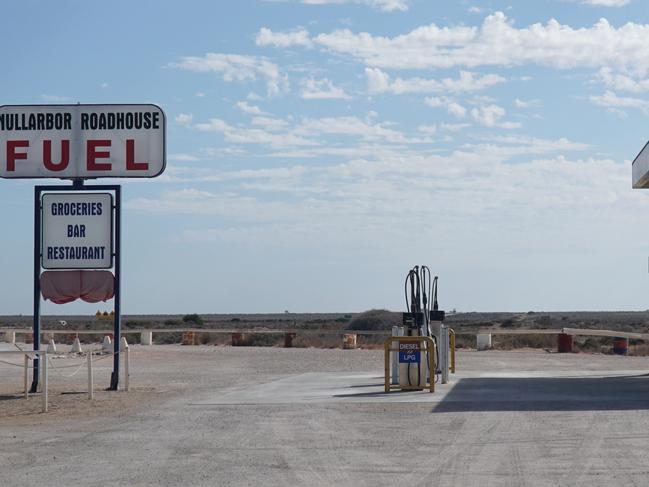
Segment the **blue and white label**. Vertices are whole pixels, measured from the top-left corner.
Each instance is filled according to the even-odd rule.
[[[42,198],[42,267],[46,269],[106,269],[112,267],[113,238],[112,234],[113,220],[112,195],[108,193],[80,193],[45,193]]]
[[[407,342],[405,343],[399,342],[399,363],[420,363],[421,357],[420,347],[420,343],[416,342],[415,343]]]

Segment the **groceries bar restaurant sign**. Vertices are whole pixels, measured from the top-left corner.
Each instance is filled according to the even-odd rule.
[[[52,178],[72,181],[71,185],[36,185],[34,195],[34,350],[40,350],[40,299],[48,299],[55,303],[64,303],[79,299],[87,301],[114,299],[114,353],[110,389],[117,390],[119,379],[119,348],[121,327],[121,186],[100,184],[86,185],[85,181],[101,178],[153,178],[163,173],[166,163],[166,118],[161,108],[153,104],[131,105],[46,105],[0,106],[0,178],[12,179],[37,178]],[[32,386],[34,393],[38,385],[39,363],[35,358]]]

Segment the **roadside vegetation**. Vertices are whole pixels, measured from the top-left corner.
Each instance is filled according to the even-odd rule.
[[[297,334],[290,340],[292,347],[339,348],[343,345],[341,335],[330,332],[358,332],[357,343],[360,348],[380,348],[394,326],[400,326],[402,322],[401,311],[375,309],[360,313],[302,313],[260,314],[203,314],[122,316],[122,332],[130,343],[139,343],[139,333],[128,332],[135,329],[171,329],[188,328],[225,331],[222,333],[196,333],[196,344],[231,345],[233,331],[243,334],[237,341],[238,346],[284,347],[286,339],[284,333],[267,333],[276,330],[287,330]],[[572,328],[617,330],[649,334],[649,310],[638,312],[582,312],[464,313],[447,313],[446,323],[457,331],[457,348],[462,349],[476,349],[475,333],[480,330],[553,329]],[[72,333],[56,336],[57,343],[72,343],[76,335],[71,330],[97,330],[97,333],[78,335],[82,343],[99,343],[105,333],[112,329],[113,321],[99,320],[94,316],[66,316],[67,326],[60,325],[61,316],[45,316],[42,320],[44,330],[69,329]],[[509,350],[530,348],[552,351],[556,350],[556,335],[494,335],[492,341],[494,349]],[[577,337],[574,341],[574,352],[612,353],[613,339],[604,337]],[[4,316],[0,320],[4,327],[31,328],[31,316]],[[154,333],[155,344],[182,343],[182,332]],[[630,340],[629,355],[649,355],[649,342]],[[364,336],[362,332],[373,332]]]

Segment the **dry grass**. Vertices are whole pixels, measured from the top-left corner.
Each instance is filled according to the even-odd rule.
[[[130,343],[140,343],[140,333],[128,333],[129,329],[177,328],[191,324],[193,328],[202,328],[216,331],[230,329],[240,330],[248,335],[245,345],[251,346],[284,347],[284,334],[255,333],[254,330],[294,330],[298,333],[293,342],[293,347],[342,348],[342,338],[340,334],[319,334],[318,331],[341,331],[346,329],[384,331],[385,335],[358,336],[357,343],[360,348],[380,348],[393,326],[401,324],[401,312],[382,310],[372,310],[358,314],[332,313],[299,314],[295,313],[220,315],[216,314],[196,315],[158,315],[124,316],[122,332]],[[637,332],[649,332],[649,311],[635,312],[530,312],[523,313],[460,313],[447,315],[446,324],[458,331],[457,340],[457,348],[475,349],[476,345],[475,333],[479,330],[541,329],[559,329],[565,327],[591,329],[604,329]],[[556,350],[556,335],[493,335],[494,349],[509,350],[523,348]],[[575,337],[575,352],[600,353],[612,353],[612,339],[596,337]],[[112,328],[112,323],[97,321],[94,316],[65,317],[69,329],[99,330]],[[227,333],[196,333],[196,344],[231,345],[231,336]],[[27,328],[31,327],[31,316],[6,316],[0,318],[0,323],[4,326]],[[155,333],[153,341],[157,344],[174,344],[182,342],[182,333]],[[630,341],[629,355],[649,356],[649,343]],[[45,316],[43,320],[43,329],[61,329],[59,322],[61,317]],[[80,339],[83,344],[102,342],[103,335],[99,333],[90,335],[80,334]],[[56,335],[56,343],[71,344],[75,334]],[[300,333],[308,329],[308,334]]]

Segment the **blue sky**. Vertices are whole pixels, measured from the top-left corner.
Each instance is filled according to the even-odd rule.
[[[649,138],[649,11],[639,0],[552,0],[529,2],[401,0],[281,0],[275,1],[4,2],[0,7],[3,29],[0,104],[95,103],[157,103],[167,114],[167,171],[149,181],[121,181],[124,186],[124,313],[360,311],[371,308],[402,309],[404,273],[415,264],[427,264],[440,278],[441,307],[462,310],[649,309],[649,195],[631,188],[631,161]],[[3,236],[0,240],[0,314],[31,313],[32,189],[36,181],[2,180],[0,202]],[[47,303],[43,312],[55,314],[94,312],[98,305]]]

